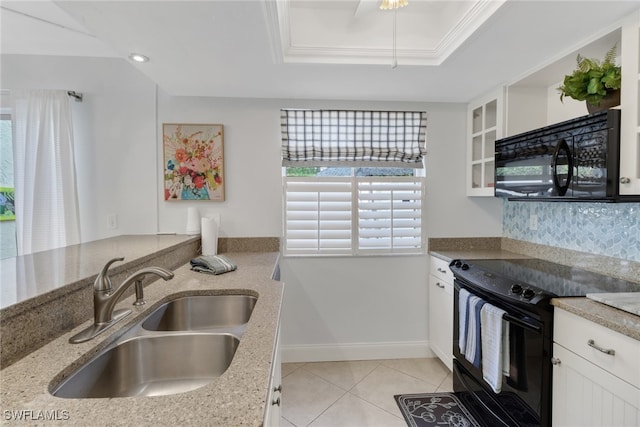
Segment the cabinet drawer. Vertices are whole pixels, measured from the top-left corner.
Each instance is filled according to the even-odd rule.
[[[448,283],[452,284],[454,279],[453,274],[449,267],[449,262],[441,259],[431,255],[430,260],[430,274]]]
[[[561,309],[555,308],[554,313],[554,341],[587,360],[640,389],[640,341],[634,339]],[[613,350],[615,354],[608,354],[594,347],[604,350]]]

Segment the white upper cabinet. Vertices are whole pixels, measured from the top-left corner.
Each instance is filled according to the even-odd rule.
[[[622,29],[622,37],[621,64],[622,68],[621,113],[620,179],[620,195],[640,195],[640,10],[624,22]]]
[[[469,104],[468,108],[467,123],[467,196],[493,196],[495,178],[494,174],[495,164],[494,160],[495,150],[495,141],[503,136],[504,92],[502,87],[492,93]]]

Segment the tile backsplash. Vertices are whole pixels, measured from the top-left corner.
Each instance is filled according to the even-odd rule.
[[[503,237],[600,255],[640,262],[640,203],[593,203],[571,202],[517,202],[505,200],[503,208]]]

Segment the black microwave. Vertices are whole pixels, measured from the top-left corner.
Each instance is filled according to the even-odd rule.
[[[612,109],[573,119],[496,141],[495,166],[495,196],[516,200],[585,200],[624,201],[619,192],[620,110]]]

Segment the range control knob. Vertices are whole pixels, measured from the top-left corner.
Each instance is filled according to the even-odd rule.
[[[458,260],[459,261],[455,261],[454,265],[456,266],[454,267],[460,268],[462,266],[462,262]]]
[[[528,299],[532,298],[535,294],[534,290],[528,288],[524,290],[523,295],[524,298]]]
[[[461,267],[462,269],[463,270],[468,270],[470,268],[468,264],[464,263],[464,265],[463,263]]]
[[[513,284],[510,289],[512,293],[517,294],[523,293],[522,292],[522,286],[518,284]]]

